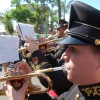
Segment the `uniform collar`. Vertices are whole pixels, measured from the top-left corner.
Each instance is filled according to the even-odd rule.
[[[79,91],[82,95],[86,97],[91,97],[89,98],[93,97],[91,98],[95,97],[99,97],[100,99],[100,83],[96,83],[98,84],[94,84],[85,86],[78,86],[79,90]]]

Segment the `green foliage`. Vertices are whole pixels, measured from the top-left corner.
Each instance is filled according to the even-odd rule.
[[[21,22],[25,23],[34,24],[35,30],[37,31],[40,25],[44,25],[43,24],[46,20],[51,19],[50,22],[46,23],[49,24],[53,25],[54,22],[57,22],[58,18],[59,15],[57,14],[59,13],[57,8],[57,10],[55,10],[52,8],[56,5],[59,8],[58,4],[59,2],[57,2],[62,0],[11,0],[11,6],[16,7],[13,9],[11,9],[9,16],[8,20],[9,19],[12,19],[18,21],[16,22]],[[69,0],[71,1],[68,3],[68,7],[66,4],[65,2],[59,4],[61,5],[61,9],[60,9],[64,14],[62,15],[66,15],[65,14],[67,10],[66,9],[65,11],[66,7],[70,8],[69,7],[70,2],[75,1],[73,0]],[[10,25],[10,22],[9,23]]]
[[[65,14],[68,13],[71,3],[75,0],[70,0],[67,4],[67,1],[65,0],[61,2],[61,10],[62,8],[61,12],[63,13],[63,17],[65,20]]]
[[[33,1],[37,3],[40,2],[40,4],[41,4],[45,5],[49,3],[53,3],[57,1],[58,0],[33,0]],[[32,1],[32,0],[31,0],[31,1]]]
[[[20,0],[11,0],[11,4],[12,8],[13,6],[17,6],[20,5]]]
[[[13,7],[17,7],[23,4],[26,4],[26,0],[11,0],[11,6]]]
[[[17,20],[17,22],[27,22],[29,18],[30,20],[32,16],[33,15],[31,11],[30,13],[30,10],[24,5],[20,6],[15,8],[17,9],[13,9],[12,8],[11,13],[13,17],[13,19]],[[34,19],[34,18],[33,17],[33,19]]]
[[[8,32],[6,33],[12,34],[14,30],[13,31],[13,26],[11,18],[12,18],[10,12],[6,12],[3,18],[3,19],[2,23],[4,23],[6,31]]]

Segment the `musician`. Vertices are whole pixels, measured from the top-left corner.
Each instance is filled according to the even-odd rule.
[[[61,66],[64,62],[65,61],[61,59],[61,56],[64,51],[65,53],[65,51],[67,47],[67,45],[64,45],[54,53],[47,53],[46,50],[47,46],[48,48],[47,44],[45,45],[44,45],[40,47],[39,47],[41,51],[42,53],[43,51],[43,53],[47,59],[52,65],[53,66],[57,67],[55,66]],[[68,22],[63,19],[59,19],[59,20],[58,24],[56,28],[57,30],[56,34],[56,38],[62,38],[66,36],[66,34],[67,36],[66,31],[68,27]],[[39,43],[45,42],[49,39],[47,38],[40,38],[38,39]],[[52,38],[53,40],[55,38],[55,34]],[[44,50],[41,50],[42,49]]]
[[[56,36],[58,37],[56,38],[61,38],[66,36],[66,31],[68,27],[68,22],[63,19],[59,19],[59,24],[57,24],[56,30],[57,28],[57,33],[55,34],[53,38]]]
[[[30,53],[32,53],[33,64],[34,64],[36,68],[43,69],[53,67],[55,66],[52,66],[52,65],[41,52],[34,42],[32,41],[27,37],[26,38],[28,42],[29,43],[25,43],[25,46]],[[52,89],[54,89],[57,95],[59,95],[65,91],[68,91],[69,89],[73,84],[67,80],[66,79],[66,70],[60,70],[60,71],[49,73],[45,73],[51,78],[53,85]],[[39,78],[41,83],[46,87],[48,87],[48,85],[47,81],[43,78]]]
[[[66,31],[68,27],[68,23],[69,22],[65,21],[65,19],[59,19],[58,22],[57,26],[55,27],[56,29],[56,35],[55,33],[52,37],[48,37],[49,41],[51,39],[61,38],[66,36]]]
[[[62,66],[64,62],[65,61],[61,59],[61,56],[66,49],[67,47],[66,43],[65,45],[63,45],[61,49],[56,52],[55,55],[46,55],[45,58],[41,55],[44,54],[44,53],[41,54],[40,51],[36,52],[33,53],[36,55],[32,55],[33,60],[32,60],[34,65],[36,66],[36,65],[38,66],[35,68],[39,68],[41,69],[45,68]],[[53,83],[53,88],[52,88],[54,91],[58,96],[64,92],[69,90],[70,88],[73,84],[67,80],[66,79],[66,72],[64,71],[65,72],[61,71],[57,71],[59,72],[47,73],[47,74],[51,79]],[[65,36],[65,33],[64,33],[68,26],[68,22],[67,22],[64,20],[62,20],[60,19],[58,27],[57,27],[59,35],[61,36]],[[38,61],[38,64],[42,64],[40,63],[46,61],[43,59],[47,59],[45,60],[47,61],[52,65],[48,66],[42,67],[37,65],[37,64]],[[40,78],[41,83],[46,87],[48,86],[47,82],[44,78]],[[42,45],[44,46],[41,46],[41,48],[39,46],[39,50],[41,49],[41,52],[45,52],[46,45]],[[45,41],[45,39],[43,38],[41,38],[39,39],[40,43]],[[35,45],[30,46],[34,48],[34,49],[36,48]],[[28,51],[30,52],[29,48]],[[65,82],[64,84],[62,83]],[[50,91],[49,93],[51,94]],[[64,35],[61,35],[62,34]],[[26,45],[27,47],[27,44]]]
[[[68,35],[61,41],[58,43],[67,44],[68,44],[68,48],[64,54],[62,56],[66,63],[66,66],[68,74],[67,76],[68,80],[76,84],[71,88],[69,92],[66,92],[60,96],[59,97],[57,100],[100,100],[100,28],[99,30],[100,24],[100,11],[88,5],[78,1],[75,1],[71,6],[70,16],[69,29],[69,33],[67,33]],[[24,88],[14,94],[18,95],[20,93],[24,93],[25,92],[24,89],[26,88],[22,87]],[[7,87],[6,94],[10,89],[9,84],[6,84],[8,88]],[[8,100],[16,100],[15,97],[13,94],[14,97],[12,97]],[[23,95],[19,97],[19,99],[25,96],[22,94]],[[6,95],[8,96],[8,98],[11,93]],[[37,100],[39,100],[38,98]]]
[[[64,70],[64,74],[62,71],[58,71],[60,72],[55,72],[51,74],[50,72],[50,75],[48,74],[51,79],[52,81],[53,79],[53,86],[54,92],[58,95],[59,95],[64,92],[69,90],[69,89],[72,85],[72,83],[66,80],[66,75],[65,77],[66,73]],[[64,60],[62,59],[61,58],[62,53],[63,55],[63,51],[64,53],[67,47],[66,43],[65,45],[63,45],[61,49],[57,51],[54,55],[46,54],[45,58],[48,60],[51,65],[51,67],[62,66],[64,64]],[[59,38],[60,38],[66,35],[65,31],[68,27],[68,22],[62,19],[61,20],[60,18],[59,23],[57,27],[58,33]],[[43,79],[40,78],[41,83],[46,87],[48,86],[48,85],[45,79],[41,78]],[[41,61],[39,60],[40,58],[42,62],[42,60],[43,58],[39,52],[38,55],[37,54],[38,53],[34,53],[38,56],[36,57],[39,59],[35,62]],[[46,45],[44,45],[42,46],[40,47],[42,48],[38,47],[40,48],[38,49],[42,51],[40,52],[45,52]],[[45,41],[45,38],[40,38],[39,41],[40,43]],[[63,83],[64,80],[66,84],[67,82],[67,86],[63,84],[63,87],[61,83]],[[34,61],[34,60],[35,59],[33,55],[33,61],[32,59],[33,63],[35,63]],[[57,74],[61,73],[61,75],[60,76]],[[49,68],[47,65],[45,68]],[[58,82],[60,80],[60,85]],[[55,76],[55,77],[52,76],[56,75]],[[45,53],[41,53],[43,54]],[[33,64],[35,65],[37,64],[35,64]],[[57,79],[58,77],[59,79]]]

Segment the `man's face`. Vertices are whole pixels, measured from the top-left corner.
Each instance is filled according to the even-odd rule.
[[[63,53],[62,58],[63,59],[65,60],[66,64],[65,63],[67,70],[68,74],[67,76],[68,80],[69,80],[74,83],[77,84],[81,85],[85,85],[92,84],[97,82],[97,77],[100,76],[100,74],[98,76],[99,71],[98,69],[100,66],[100,58],[96,55],[98,54],[93,53],[92,48],[91,50],[91,46],[74,45],[69,45],[67,50],[65,50],[67,51]]]
[[[43,55],[44,54],[46,53],[46,47],[44,46],[42,46],[39,48]]]
[[[59,37],[64,33],[64,29],[61,27],[62,28],[57,28],[57,33]]]

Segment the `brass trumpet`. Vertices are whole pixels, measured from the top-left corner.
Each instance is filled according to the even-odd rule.
[[[24,52],[26,51],[26,47],[23,47],[17,50],[20,52],[22,52],[23,59],[24,58],[29,58],[31,55],[31,53],[25,54]],[[62,44],[60,44],[56,47],[47,48],[46,51],[49,53],[52,51],[60,49],[62,46]],[[43,43],[37,43],[37,46],[41,46],[51,42],[53,42],[61,40],[63,38],[58,38],[60,39],[55,39],[48,41],[47,41]]]
[[[46,90],[41,90],[41,87],[37,86],[29,86],[26,91],[26,94],[38,94],[48,92],[52,87],[52,82],[50,78],[46,75],[43,73],[57,71],[58,70],[62,70],[62,67],[57,67],[55,68],[51,68],[45,69],[34,71],[28,74],[20,75],[8,76],[4,76],[0,77],[0,82],[6,81],[9,80],[17,80],[25,78],[34,77],[42,77],[46,79],[48,83],[48,88],[44,89]],[[3,95],[5,95],[5,93],[1,88],[0,93],[1,97]],[[17,82],[16,85],[19,85]]]
[[[58,38],[60,39],[55,39],[51,40],[41,43],[37,43],[37,46],[41,46],[48,43],[58,41],[62,39],[63,38]],[[21,49],[18,49],[19,52],[26,51],[26,47],[22,47]]]

